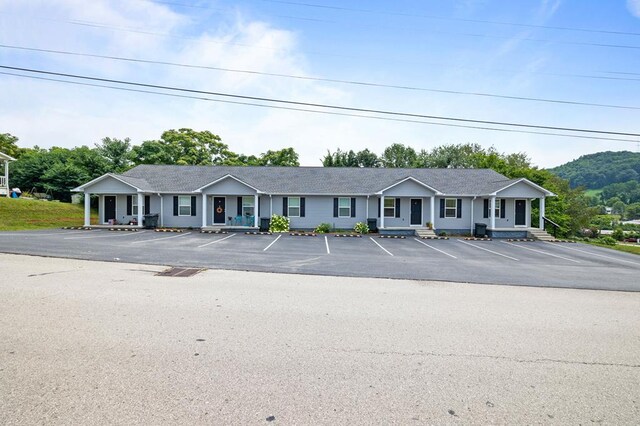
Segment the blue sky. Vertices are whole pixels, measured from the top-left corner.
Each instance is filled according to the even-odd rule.
[[[25,1],[0,0],[0,55],[0,65],[4,65],[224,93],[424,115],[635,133],[640,133],[640,0],[532,0],[344,1],[280,0],[210,1],[180,0],[93,0]],[[320,165],[320,159],[328,150],[369,149],[378,153],[391,143],[402,143],[421,150],[444,144],[473,142],[505,152],[526,152],[539,167],[553,167],[588,153],[609,150],[639,150],[640,143],[595,140],[330,115],[181,98],[67,84],[0,74],[0,131],[18,135],[21,146],[92,146],[104,137],[130,138],[134,144],[159,137],[165,129],[186,127],[218,133],[234,152],[253,154],[293,146],[304,165]],[[42,49],[258,72],[262,74],[148,64],[9,48],[5,46]],[[592,106],[437,92],[447,91],[608,105]],[[325,79],[408,87],[412,90],[331,82]],[[306,79],[269,76],[264,73],[298,76]]]

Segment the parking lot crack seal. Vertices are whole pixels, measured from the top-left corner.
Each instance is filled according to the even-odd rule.
[[[456,358],[475,358],[501,360],[509,361],[519,363],[554,363],[572,365],[603,366],[631,368],[640,368],[640,364],[616,363],[589,361],[578,361],[555,359],[549,358],[527,359],[495,355],[469,354],[442,353],[430,352],[410,352],[388,351],[365,351],[357,349],[334,349],[333,352],[357,353],[386,356],[387,355],[397,355],[407,357],[436,357],[445,358],[449,357]]]
[[[75,272],[72,270],[67,270],[65,271],[56,271],[40,273],[34,274],[30,274],[26,276],[29,277],[43,276],[55,274],[64,273]]]

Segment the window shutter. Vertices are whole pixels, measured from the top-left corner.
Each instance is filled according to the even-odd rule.
[[[334,198],[333,201],[333,217],[338,217],[338,198]]]
[[[395,201],[395,216],[396,218],[400,218],[400,198],[396,198]]]
[[[380,218],[381,216],[381,198],[378,198],[378,216],[376,217]]]
[[[261,215],[261,205],[260,198],[258,198],[257,214],[259,218]]]
[[[351,217],[356,217],[356,198],[351,198]]]
[[[484,218],[488,218],[489,216],[489,201],[488,199],[484,199],[484,203],[483,216]]]
[[[462,199],[457,199],[457,218],[462,218]]]
[[[242,216],[242,197],[237,197],[237,216]]]
[[[440,218],[444,218],[445,216],[445,199],[440,199]]]
[[[173,216],[178,216],[178,196],[174,196],[173,199]]]
[[[283,197],[283,202],[282,215],[286,217],[288,216],[288,197]]]
[[[191,216],[196,216],[196,196],[191,196]]]
[[[144,214],[150,214],[150,196],[145,196],[145,201]]]
[[[130,194],[128,197],[127,195],[127,199],[126,204],[127,202],[126,210],[126,214],[128,215],[132,215],[132,197]]]
[[[300,217],[305,217],[305,197],[301,197],[300,200]]]
[[[506,201],[505,199],[501,199],[500,216],[500,218],[504,218],[506,217],[505,215]]]

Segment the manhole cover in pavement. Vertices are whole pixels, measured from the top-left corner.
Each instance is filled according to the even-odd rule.
[[[161,272],[154,274],[158,276],[181,277],[190,277],[202,271],[204,269],[192,268],[183,268],[173,267],[165,270]]]

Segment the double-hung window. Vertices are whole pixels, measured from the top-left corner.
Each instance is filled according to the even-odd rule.
[[[384,201],[384,217],[388,217],[392,218],[395,217],[395,208],[396,198],[385,198]]]
[[[496,199],[495,202],[495,207],[494,214],[496,218],[500,218],[501,216],[501,199]]]
[[[338,217],[351,217],[351,198],[345,197],[340,197],[338,200]]]
[[[454,199],[449,198],[445,199],[445,217],[448,218],[456,218],[457,216],[457,199]]]
[[[181,216],[190,216],[191,214],[191,197],[189,196],[178,196],[178,215]]]
[[[247,216],[255,216],[255,209],[254,204],[255,200],[253,196],[243,196],[242,199],[242,215],[246,217]]]
[[[132,212],[132,216],[137,216],[138,214],[138,197],[136,196],[131,196],[131,202]],[[144,212],[144,209],[145,205],[144,204],[144,200],[143,202],[142,208]]]
[[[287,212],[289,217],[300,217],[300,197],[288,197],[288,212]]]

